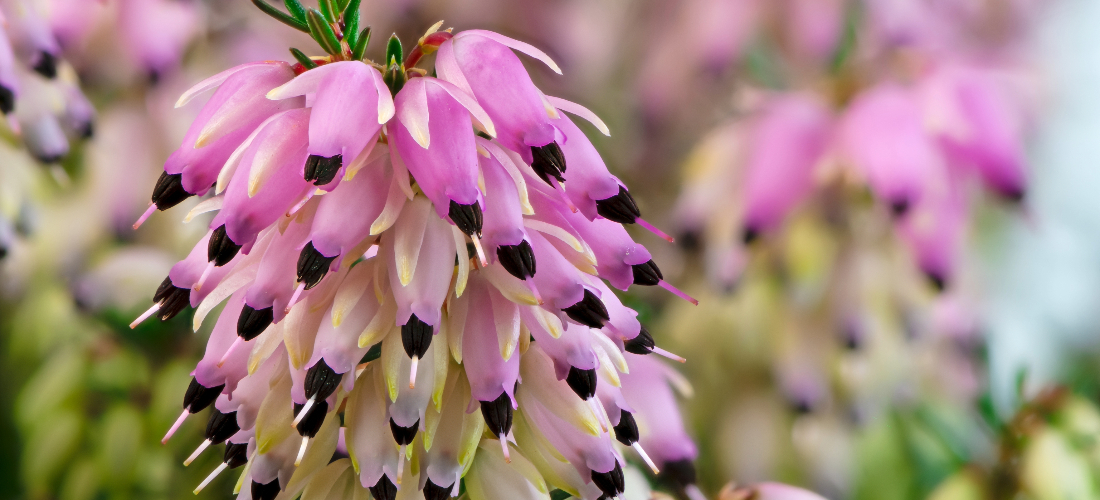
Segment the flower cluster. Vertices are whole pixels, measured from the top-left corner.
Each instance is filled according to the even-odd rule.
[[[672,349],[695,360],[708,353],[739,369],[745,392],[697,411],[704,426],[727,426],[730,436],[762,435],[760,421],[791,421],[748,445],[733,441],[702,448],[708,462],[735,463],[758,448],[782,449],[787,442],[814,488],[831,497],[849,497],[876,480],[877,455],[870,459],[858,445],[885,429],[922,433],[919,425],[897,424],[894,415],[924,412],[931,401],[964,415],[979,396],[983,381],[979,311],[974,284],[977,265],[965,266],[976,210],[1026,211],[1029,183],[1026,150],[1032,107],[1031,71],[1017,44],[1033,2],[885,2],[869,0],[694,2],[700,12],[717,12],[718,5],[740,5],[772,22],[744,24],[755,42],[744,45],[744,77],[731,93],[732,116],[705,135],[685,162],[686,181],[676,209],[682,231],[700,243],[707,278],[728,294],[709,296],[705,307],[667,310]],[[703,393],[718,389],[709,382],[720,373],[691,373]],[[787,402],[764,410],[757,397],[775,391]]]
[[[217,304],[225,302],[184,399],[184,410],[165,440],[191,415],[213,405],[205,440],[188,462],[212,444],[226,443],[224,464],[215,472],[247,464],[241,498],[268,499],[300,493],[395,498],[399,489],[421,490],[427,500],[457,496],[463,486],[471,498],[547,498],[548,485],[586,499],[619,497],[631,472],[623,454],[628,447],[655,472],[662,468],[680,494],[698,496],[692,463],[697,453],[676,411],[674,387],[687,387],[679,375],[647,354],[667,355],[610,287],[659,286],[692,300],[667,283],[646,249],[631,238],[623,225],[638,224],[665,236],[644,221],[628,189],[610,173],[592,144],[565,112],[580,116],[607,134],[606,126],[584,107],[540,92],[513,49],[559,69],[549,57],[530,45],[488,31],[428,31],[407,56],[396,36],[388,41],[384,65],[363,59],[371,29],[359,30],[358,2],[322,1],[318,11],[288,0],[289,15],[256,0],[267,13],[313,36],[329,55],[311,58],[292,48],[297,64],[267,61],[242,65],[200,82],[179,103],[216,88],[180,146],[168,159],[143,220],[192,196],[206,196],[191,212],[217,211],[206,236],[168,274],[145,315],[167,319],[193,305],[196,329]],[[434,72],[416,66],[426,56],[435,54]],[[348,457],[330,463],[334,452]]]
[[[0,112],[8,116],[9,125],[24,141],[31,153],[42,163],[57,163],[69,150],[69,137],[91,137],[94,109],[81,92],[74,73],[61,58],[61,49],[45,17],[36,9],[36,5],[22,0],[6,0],[0,3],[4,24],[0,38]]]
[[[971,186],[976,180],[1001,197],[1017,203],[1024,198],[1027,180],[1024,140],[1030,114],[1025,69],[1014,60],[1011,43],[994,44],[975,35],[974,18],[987,19],[976,13],[947,22],[948,13],[939,8],[913,6],[914,19],[906,18],[900,8],[868,2],[865,24],[847,40],[842,39],[845,8],[850,11],[863,2],[833,2],[820,22],[836,24],[831,36],[815,45],[818,52],[837,51],[832,72],[806,78],[789,69],[790,91],[760,91],[745,99],[746,112],[733,123],[714,131],[694,159],[697,175],[689,181],[681,200],[680,216],[690,230],[711,232],[711,239],[723,239],[726,231],[740,232],[743,243],[752,243],[758,236],[776,233],[791,212],[815,196],[826,197],[834,186],[863,186],[892,213],[896,230],[921,270],[940,291],[955,277],[970,210]],[[737,260],[726,243],[716,242],[711,248],[716,266],[732,279]],[[715,214],[735,214],[733,222]],[[797,27],[801,16],[786,20]],[[956,45],[944,46],[945,38]],[[737,196],[727,196],[732,187]]]
[[[81,91],[74,71],[61,57],[60,47],[45,17],[35,8],[36,4],[21,0],[5,0],[0,3],[0,112],[5,116],[9,135],[13,134],[26,146],[26,150],[40,163],[49,165],[49,172],[60,184],[68,184],[69,177],[58,163],[69,153],[71,139],[91,137],[93,130],[94,109]],[[17,240],[17,235],[28,231],[27,217],[29,202],[26,195],[35,183],[34,169],[26,169],[17,152],[6,149],[1,154],[5,157],[0,175],[0,260],[7,255]]]

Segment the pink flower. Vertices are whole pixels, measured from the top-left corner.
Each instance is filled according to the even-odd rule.
[[[601,278],[624,290],[633,284],[668,286],[648,251],[629,237],[621,223],[643,223],[625,186],[611,175],[581,132],[559,113],[563,109],[603,124],[583,107],[541,95],[509,47],[545,57],[525,44],[486,32],[451,34],[430,29],[408,58],[410,66],[439,47],[439,80],[420,68],[399,66],[396,53],[384,71],[351,56],[355,37],[341,33],[343,43],[331,43],[313,11],[309,17],[331,55],[321,64],[256,63],[240,66],[199,84],[183,98],[220,86],[168,163],[146,215],[215,188],[196,210],[218,210],[203,241],[170,271],[145,315],[167,319],[194,305],[196,329],[214,308],[225,301],[174,430],[189,416],[215,403],[205,439],[188,462],[210,445],[228,441],[233,452],[211,476],[239,464],[239,453],[247,451],[249,495],[259,500],[332,486],[333,477],[349,477],[343,485],[382,500],[393,500],[401,488],[419,488],[432,500],[455,494],[465,473],[469,489],[486,493],[546,491],[533,457],[548,452],[571,458],[573,469],[561,486],[593,498],[623,494],[625,460],[618,447],[629,446],[648,463],[640,438],[614,441],[599,391],[630,370],[624,353],[674,355],[664,352]],[[564,179],[564,157],[576,158],[567,185],[546,186],[535,177]],[[688,437],[662,429],[655,445],[671,450]],[[674,400],[657,397],[646,411],[676,413]],[[349,459],[328,464],[343,434]],[[573,184],[588,213],[575,213]],[[292,15],[282,21],[300,27]]]
[[[831,137],[831,118],[827,109],[812,97],[803,95],[786,95],[766,104],[753,125],[754,129],[749,142],[751,149],[747,161],[744,185],[745,201],[744,228],[746,241],[750,241],[755,234],[772,230],[783,222],[783,218],[813,190],[815,169],[822,158]]]
[[[860,94],[849,107],[842,120],[839,130],[842,153],[866,179],[873,193],[890,207],[896,215],[902,216],[911,208],[922,202],[931,179],[939,175],[944,167],[942,154],[924,128],[921,109],[913,91],[893,84],[884,84]]]

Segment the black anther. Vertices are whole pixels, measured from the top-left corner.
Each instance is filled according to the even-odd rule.
[[[182,184],[182,174],[169,174],[166,172],[162,172],[155,185],[154,190],[151,196],[151,201],[156,205],[158,210],[166,210],[177,205],[191,196],[193,194],[186,191]]]
[[[243,307],[237,322],[237,334],[246,341],[250,341],[260,335],[273,321],[273,307],[262,308],[257,310],[246,304]]]
[[[597,209],[597,213],[601,216],[609,220],[623,224],[633,224],[641,214],[633,198],[624,186],[620,186],[619,192],[614,196],[601,200],[596,201]]]
[[[533,157],[532,168],[538,176],[548,184],[552,185],[550,180],[551,176],[561,183],[565,183],[565,179],[562,174],[566,171],[566,162],[564,154],[559,145],[555,141],[544,146],[538,147],[531,147],[531,152]]]
[[[214,230],[209,240],[208,247],[208,261],[214,262],[217,267],[223,266],[231,261],[237,254],[241,248],[241,245],[236,244],[227,234],[226,226],[223,224]]]
[[[310,155],[306,161],[304,171],[304,179],[312,183],[317,186],[323,186],[333,181],[338,171],[342,165],[342,155],[338,154],[331,157],[325,157],[317,155]]]
[[[663,274],[653,260],[651,259],[644,263],[631,266],[633,273],[633,284],[645,286],[653,286],[658,285],[663,278]]]
[[[419,421],[418,419],[411,427],[402,427],[396,424],[392,417],[389,422],[391,433],[398,445],[407,445],[412,443],[418,431]]]
[[[575,367],[571,367],[565,380],[569,386],[582,400],[586,400],[594,396],[597,382],[595,369],[582,370]]]
[[[448,215],[452,221],[462,232],[468,236],[476,235],[481,238],[483,223],[483,212],[478,201],[468,205],[462,205],[452,200],[450,202]]]
[[[433,335],[433,327],[420,320],[415,314],[412,314],[406,324],[401,326],[401,335],[402,343],[406,353],[410,358],[415,357],[419,359],[423,359],[430,345]]]
[[[304,382],[305,395],[307,399],[313,399],[316,401],[325,400],[335,392],[341,381],[342,375],[337,373],[325,363],[324,359],[320,359],[315,365],[308,369]]]
[[[655,341],[643,324],[637,336],[624,342],[624,347],[626,351],[634,354],[643,355],[651,353],[655,346]]]
[[[308,290],[320,283],[320,282],[328,272],[332,262],[338,255],[330,257],[326,257],[315,249],[311,240],[305,246],[300,253],[297,264],[297,281],[305,284],[305,289]]]
[[[487,426],[492,433],[497,436],[503,435],[507,435],[511,428],[513,417],[513,410],[510,399],[507,393],[502,393],[498,398],[492,401],[481,401],[480,405],[483,416]]]
[[[214,444],[222,443],[235,434],[240,430],[236,416],[236,412],[222,413],[215,408],[212,412],[206,428],[204,436]]]
[[[625,410],[621,410],[619,422],[614,428],[616,435],[616,439],[623,444],[627,446],[631,446],[640,439],[639,430],[636,421],[631,413]]]
[[[517,245],[502,245],[497,248],[497,256],[502,266],[512,275],[518,279],[524,280],[535,275],[536,269],[536,262],[532,247],[528,241],[524,240]]]
[[[593,328],[602,328],[610,318],[605,306],[591,291],[585,289],[583,298],[574,305],[562,309],[568,317],[581,324]]]
[[[621,466],[616,462],[615,466],[612,470],[602,473],[593,470],[591,473],[591,479],[604,494],[611,497],[615,497],[623,493],[625,489],[625,481],[623,472]]]
[[[193,378],[186,392],[183,401],[183,406],[188,412],[193,414],[202,411],[215,401],[225,388],[224,384],[208,388],[199,383],[196,378]]]

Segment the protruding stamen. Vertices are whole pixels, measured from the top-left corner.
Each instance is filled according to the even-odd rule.
[[[156,203],[150,203],[147,209],[137,220],[132,227],[135,230],[139,228],[157,209]]]
[[[311,367],[307,372],[305,381],[305,395],[308,399],[325,400],[335,392],[340,383],[342,378],[342,374],[337,373],[325,363],[325,359],[321,359]]]
[[[681,363],[685,363],[686,359],[682,357],[663,349],[659,347],[654,347],[651,352],[667,358]]]
[[[246,342],[243,338],[237,337],[220,359],[217,365],[218,368],[222,367],[227,360],[234,351],[236,349],[242,344]]]
[[[578,209],[572,201],[566,192],[564,186],[555,178],[551,177],[551,182],[556,191],[572,213],[577,213]]]
[[[483,268],[489,265],[479,238],[476,234],[470,236],[473,243],[475,247],[478,257],[480,263]]]
[[[397,477],[396,484],[401,486],[403,477],[404,465],[406,457],[406,453],[407,445],[401,445],[399,451],[399,459],[397,471]]]
[[[309,443],[310,437],[303,437],[302,442],[300,447],[294,464],[296,467],[299,466],[303,458]],[[300,415],[304,413],[303,411]]]
[[[162,439],[162,445],[167,443],[167,442],[174,434],[184,422],[191,413],[186,409],[184,410],[171,427]]]
[[[634,442],[631,446],[640,456],[643,460],[649,467],[654,474],[658,474],[660,472],[659,469],[653,461],[644,450],[640,444],[640,442]]]
[[[130,329],[133,329],[145,320],[152,316],[154,314],[160,309],[161,305],[160,303],[156,303],[143,313],[129,325]]]
[[[297,414],[294,419],[291,426],[295,428],[308,413],[314,404],[316,399],[310,397],[306,402],[302,408]]]
[[[215,262],[211,261],[207,265],[204,270],[199,279],[193,286],[193,290],[198,291],[200,290],[215,268],[216,266]]]
[[[419,359],[416,355],[411,358],[411,364],[409,382],[409,389],[415,389],[415,382],[417,371]]]
[[[315,194],[316,190],[310,189],[303,199],[296,204],[288,211],[286,215],[290,217],[294,216],[300,210],[310,201]]]
[[[659,237],[671,243],[675,241],[673,237],[665,233],[640,217],[635,219],[635,223],[647,229],[652,232]]]
[[[590,397],[585,401],[596,416],[603,432],[607,432],[610,427],[609,419],[603,410],[602,407],[595,397]]]
[[[284,311],[285,314],[289,314],[292,308],[297,302],[301,295],[305,289],[307,283],[301,282],[296,288]]]
[[[210,439],[205,439],[199,446],[183,463],[184,466],[188,466],[207,448],[213,443]]]
[[[532,278],[527,278],[529,279],[524,280],[539,305],[543,305],[544,301],[541,296]]]
[[[692,303],[694,305],[698,305],[698,301],[689,295],[683,292],[674,286],[670,284],[665,280],[661,280],[658,285],[667,290],[681,298],[687,301]]]
[[[510,453],[508,443],[506,435],[502,433],[498,436],[501,444],[503,454],[506,462],[511,464]]]
[[[223,462],[208,475],[199,485],[193,492],[196,496],[199,493],[207,486],[222,472],[228,468],[228,463]]]
[[[685,487],[685,492],[689,500],[706,500],[706,496],[702,493],[696,484],[691,484]]]

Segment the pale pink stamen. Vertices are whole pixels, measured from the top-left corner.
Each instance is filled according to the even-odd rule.
[[[697,485],[692,484],[685,487],[685,492],[690,500],[706,500],[706,496],[700,490]]]
[[[309,193],[308,192],[305,198],[295,205],[287,212],[287,216],[294,216],[305,204],[309,202],[316,192],[316,191],[311,189]]]
[[[603,432],[607,432],[609,428],[607,418],[600,405],[593,396],[585,401],[598,419]]]
[[[289,314],[292,308],[297,302],[301,295],[305,289],[306,284],[303,282],[299,283],[287,305],[284,311],[285,314]]]
[[[693,305],[697,305],[700,303],[695,299],[664,280],[661,280],[658,285],[667,290],[685,300],[692,303]]]
[[[314,398],[310,398],[303,406],[294,419],[292,423],[291,427],[296,427],[299,423],[306,415],[313,405],[315,401]]]
[[[654,347],[651,352],[667,358],[681,363],[685,363],[686,359],[682,357],[663,349],[658,347]]]
[[[165,435],[162,439],[162,444],[166,444],[167,442],[174,434],[184,422],[190,413],[186,408],[178,418]]]
[[[559,182],[556,178],[550,177],[551,181],[555,189],[559,194],[572,213],[577,213],[578,211],[577,207],[573,203],[565,191],[565,188]]]
[[[604,324],[604,326],[608,331],[610,333],[621,338],[625,338],[621,331],[612,323],[609,321]]]
[[[209,447],[212,443],[209,439],[205,439],[199,446],[187,459],[183,462],[184,466],[189,466],[205,449]]]
[[[502,451],[506,462],[511,463],[510,453],[508,444],[506,436],[503,433],[499,435],[499,439],[501,443]]]
[[[406,457],[406,445],[400,445],[399,458],[397,474],[396,483],[397,485],[401,485],[403,477],[404,465]]]
[[[216,267],[215,262],[210,261],[205,268],[199,279],[193,286],[193,290],[200,291],[205,282]]]
[[[631,446],[640,456],[643,460],[649,467],[654,474],[660,473],[658,468],[642,447],[639,442],[634,442]]]
[[[149,207],[147,209],[139,218],[133,225],[132,228],[136,230],[156,211],[157,207],[154,203],[150,203]]]
[[[143,313],[128,326],[133,329],[158,311],[161,305],[160,303],[156,303]]]
[[[419,358],[414,355],[411,359],[411,365],[409,381],[409,389],[415,389],[415,380],[418,366]]]
[[[223,462],[209,475],[207,476],[193,492],[196,496],[199,493],[207,486],[222,472],[228,468],[228,463]]]
[[[487,260],[482,246],[479,238],[476,234],[471,236],[472,241],[474,245],[480,262],[482,267],[488,267],[489,264]]]
[[[539,305],[543,305],[544,302],[532,278],[527,278],[525,281],[533,295]]]
[[[221,368],[233,352],[242,344],[246,342],[243,338],[238,336],[227,350],[223,355],[217,364],[217,368]]]
[[[302,443],[300,447],[294,464],[296,467],[300,465],[306,451],[309,441],[309,437],[303,437]]]
[[[674,238],[657,228],[640,217],[635,219],[635,223],[647,229],[652,232],[659,237],[671,243],[675,242]]]

